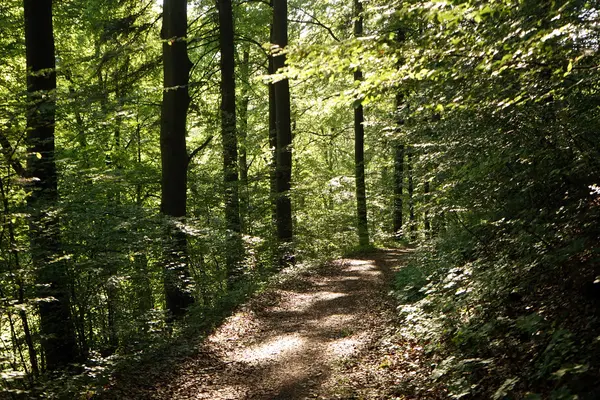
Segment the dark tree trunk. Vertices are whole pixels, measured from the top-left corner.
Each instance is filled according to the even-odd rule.
[[[221,71],[221,124],[223,148],[223,160],[226,232],[226,264],[229,281],[233,281],[240,273],[239,269],[243,248],[241,244],[241,234],[239,204],[238,177],[238,146],[236,128],[235,64],[234,41],[233,13],[231,0],[219,0],[218,4],[219,12],[220,63]]]
[[[291,120],[289,79],[282,79],[274,84],[276,125],[277,136],[276,153],[277,160],[276,169],[276,217],[277,235],[280,252],[280,265],[284,266],[293,260],[292,253],[292,244],[293,234],[291,197],[290,199],[292,163],[292,143]],[[287,14],[287,0],[273,0],[273,44],[277,45],[279,49],[284,49],[288,43]],[[286,58],[284,54],[279,54],[274,57],[274,70],[276,74],[285,64]]]
[[[33,265],[37,274],[39,296],[45,298],[53,297],[54,301],[39,302],[40,332],[43,338],[42,343],[48,370],[60,369],[77,360],[78,356],[75,333],[70,312],[67,269],[64,262],[56,260],[60,255],[59,221],[53,212],[49,212],[49,208],[54,206],[58,200],[57,173],[55,158],[54,136],[56,107],[55,97],[56,83],[55,58],[52,18],[52,0],[24,0],[27,77],[27,91],[29,95],[29,102],[27,114],[27,141],[29,156],[27,160],[27,174],[31,178],[30,187],[31,193],[27,200],[31,215],[30,230],[31,253]]]
[[[393,229],[396,239],[402,239],[403,214],[403,194],[404,172],[404,165],[405,147],[398,138],[394,146],[394,193],[393,216]],[[398,113],[403,101],[403,94],[397,94],[396,99],[396,112]],[[403,122],[398,116],[397,119],[397,131],[399,132]]]
[[[431,224],[428,210],[426,208],[424,215],[424,227],[427,236],[430,236],[431,232]],[[425,198],[428,203],[429,200],[430,186],[430,182],[426,181],[424,185],[424,190]]]
[[[248,93],[249,81],[249,50],[245,47],[243,54],[240,70],[241,80],[242,84],[239,121],[239,134],[240,144],[239,153],[240,175],[240,210],[241,232],[245,234],[250,233],[249,214],[250,204],[250,200],[248,182],[248,171],[249,167],[247,157],[248,117],[249,97]]]
[[[403,215],[403,191],[404,169],[404,144],[396,144],[394,147],[395,158],[394,156],[394,198],[393,221],[393,229],[395,234],[398,239],[402,238]]]
[[[166,249],[166,261],[164,277],[166,308],[175,317],[181,317],[193,302],[193,297],[188,289],[189,276],[187,264],[187,239],[185,233],[174,224],[176,220],[184,220],[186,213],[187,179],[186,122],[189,103],[188,86],[191,64],[187,52],[187,0],[165,0],[163,6],[163,23],[162,34],[164,85],[161,119],[162,200],[161,211],[169,219]]]
[[[411,235],[411,239],[415,240],[416,225],[413,194],[414,193],[413,176],[413,161],[412,163],[413,151],[409,147],[407,157],[408,186],[409,208],[409,218]]]
[[[355,172],[356,188],[357,210],[357,226],[360,246],[369,246],[369,241],[366,193],[364,155],[364,111],[362,103],[360,102],[355,106],[354,113],[355,151]],[[363,8],[360,0],[354,0],[354,8],[355,18],[354,31],[355,37],[360,37],[363,33]],[[358,68],[354,73],[354,81],[360,81],[363,79],[362,71]]]
[[[276,210],[277,188],[277,180],[276,176],[277,166],[277,136],[275,86],[273,83],[269,83],[268,87],[269,101],[269,145],[271,153],[270,168],[270,187],[271,209],[273,226],[276,226],[277,217]],[[275,73],[274,60],[274,56],[270,54],[268,62],[268,71],[271,75]],[[275,43],[274,33],[273,24],[271,24],[270,35],[270,42]]]

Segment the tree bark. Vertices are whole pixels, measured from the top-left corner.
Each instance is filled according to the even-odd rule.
[[[429,238],[431,235],[431,224],[428,210],[426,207],[424,214],[424,225],[425,233]],[[424,184],[424,188],[425,200],[428,204],[429,202],[430,186],[430,183],[431,182],[427,181]]]
[[[55,145],[54,141],[56,110],[55,92],[56,86],[55,54],[52,18],[52,0],[24,0],[25,33],[27,76],[27,90],[29,97],[27,116],[27,135],[26,140],[28,148],[27,174],[30,179],[29,189],[31,193],[27,200],[30,216],[30,237],[32,262],[37,275],[38,295],[43,298],[50,298],[54,300],[39,302],[40,329],[47,370],[60,369],[77,360],[78,356],[75,333],[71,317],[67,270],[65,263],[59,260],[61,249],[58,218],[50,209],[58,202],[57,172],[55,158]]]
[[[393,216],[393,229],[396,239],[402,239],[403,214],[403,194],[404,172],[404,167],[405,145],[398,139],[394,146],[394,193]],[[401,94],[397,94],[396,99],[396,112],[398,112],[403,100],[403,96]],[[403,123],[403,121],[398,117],[396,122],[398,132]]]
[[[293,231],[292,220],[292,208],[290,195],[291,185],[292,159],[292,141],[289,79],[280,80],[274,84],[276,127],[277,134],[276,155],[277,159],[276,170],[276,220],[278,244],[280,251],[279,256],[280,266],[284,266],[293,261],[292,250]],[[273,42],[281,51],[288,45],[287,9],[287,0],[273,0]],[[284,54],[277,54],[273,60],[275,73],[279,72],[285,65],[286,58]]]
[[[394,199],[393,222],[393,229],[394,233],[398,239],[402,238],[403,214],[403,191],[404,169],[404,145],[399,143],[394,146],[394,151],[395,155],[394,160]]]
[[[369,241],[366,192],[365,177],[364,152],[364,108],[360,100],[354,109],[355,154],[355,172],[356,190],[357,212],[357,223],[359,242],[360,247],[369,246]],[[354,12],[355,16],[354,29],[355,38],[363,35],[363,8],[360,0],[354,0]],[[354,73],[354,81],[360,81],[363,79],[362,71],[358,68]]]
[[[161,159],[162,163],[161,202],[161,211],[169,219],[168,226],[166,250],[166,261],[164,278],[166,309],[175,317],[181,317],[194,300],[189,290],[189,281],[187,249],[187,237],[175,222],[184,220],[186,215],[187,176],[186,121],[190,101],[188,91],[189,75],[191,64],[187,52],[187,0],[165,0],[163,6],[163,20],[162,37],[164,85],[161,118]]]
[[[270,189],[271,211],[271,217],[275,233],[276,231],[276,227],[277,215],[276,211],[277,187],[277,131],[276,105],[275,94],[275,85],[271,82],[268,86],[269,108],[269,130],[268,134],[269,138],[270,155],[271,155],[269,172],[270,174]],[[268,73],[271,75],[275,73],[274,60],[274,56],[270,53],[268,63]],[[274,28],[272,22],[270,29],[270,42],[275,43]]]
[[[240,183],[239,189],[240,197],[240,213],[241,231],[244,235],[250,233],[249,214],[250,204],[250,200],[248,182],[248,171],[249,167],[247,157],[248,117],[249,98],[248,89],[250,84],[249,79],[249,50],[246,46],[243,51],[242,59],[240,67],[241,83],[242,83],[241,94],[239,122],[239,138],[240,142],[239,153]]]
[[[231,283],[240,273],[240,261],[242,257],[243,247],[241,243],[241,235],[238,182],[238,145],[236,127],[235,63],[233,13],[231,0],[218,0],[219,15],[221,86],[221,125],[223,149],[224,197],[225,202],[226,236],[226,263],[228,279]]]
[[[407,157],[408,186],[409,208],[409,219],[410,223],[411,239],[415,239],[416,226],[416,222],[414,208],[414,202],[413,195],[414,191],[413,176],[413,160],[412,162],[413,155],[413,151],[409,147]]]

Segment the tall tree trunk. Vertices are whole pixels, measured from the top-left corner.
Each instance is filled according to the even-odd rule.
[[[366,194],[364,156],[364,109],[361,101],[354,109],[355,154],[355,170],[356,190],[357,212],[357,226],[360,246],[369,246],[369,241]],[[355,16],[354,31],[355,37],[360,37],[363,33],[363,9],[361,0],[354,0],[354,12]],[[354,73],[354,80],[360,82],[363,78],[362,70],[358,69]]]
[[[278,244],[280,251],[279,256],[280,266],[284,266],[293,260],[292,251],[293,228],[292,224],[291,187],[292,157],[292,140],[289,81],[287,78],[274,83],[276,126],[277,135],[276,154],[277,159],[276,170],[276,220]],[[287,0],[273,0],[273,43],[281,50],[288,45],[287,8]],[[286,58],[284,54],[277,54],[273,61],[275,74],[285,66]]]
[[[187,288],[189,279],[187,249],[187,238],[184,232],[177,227],[176,220],[183,221],[186,215],[187,177],[186,123],[189,104],[188,84],[191,65],[187,52],[187,0],[165,0],[163,6],[163,22],[162,35],[164,86],[161,119],[162,200],[161,211],[169,219],[167,237],[166,262],[164,278],[166,309],[175,317],[181,317],[193,302],[193,297]]]
[[[431,224],[429,214],[429,210],[428,212],[427,207],[424,213],[424,225],[425,233],[429,238],[431,235]],[[424,184],[424,188],[425,200],[428,204],[429,201],[430,187],[430,183],[431,182],[427,181]]]
[[[393,220],[393,230],[397,239],[402,239],[403,214],[403,191],[404,169],[404,144],[397,143],[394,147],[394,197]]]
[[[270,174],[270,189],[271,211],[271,217],[275,233],[276,231],[277,212],[276,214],[277,184],[277,127],[275,89],[275,84],[271,82],[268,86],[269,108],[269,130],[268,134],[270,151],[271,155],[269,172]],[[274,56],[270,53],[268,63],[268,73],[271,75],[275,73],[274,60]],[[274,32],[274,26],[272,22],[270,29],[270,42],[274,43],[275,39]],[[273,5],[273,0],[271,0],[271,5]]]
[[[228,279],[231,283],[240,273],[240,260],[242,256],[243,247],[241,243],[241,234],[239,204],[238,177],[238,146],[236,129],[235,63],[233,13],[231,0],[218,0],[219,15],[221,86],[221,125],[223,148],[223,164],[226,230],[226,263]]]
[[[27,74],[27,90],[29,97],[27,116],[27,142],[28,148],[27,171],[30,178],[30,195],[27,200],[31,215],[30,230],[31,253],[33,265],[37,274],[39,296],[45,298],[53,297],[54,301],[40,302],[40,329],[47,370],[53,370],[63,368],[77,359],[78,355],[75,333],[70,312],[67,269],[65,262],[56,260],[60,257],[59,221],[55,214],[48,209],[58,202],[57,174],[54,139],[56,107],[55,95],[56,83],[54,40],[52,20],[52,0],[24,0],[25,33]]]
[[[409,219],[410,223],[411,239],[415,239],[416,226],[416,222],[414,208],[414,200],[413,195],[414,191],[413,176],[413,160],[412,162],[413,154],[413,149],[409,147],[407,156],[408,182],[409,211]]]
[[[398,138],[397,141],[394,145],[394,193],[393,216],[393,229],[396,239],[402,239],[403,214],[403,194],[404,172],[404,166],[405,146]],[[396,112],[398,113],[403,101],[403,94],[396,94]],[[397,130],[399,131],[404,122],[398,117],[396,118]]]
[[[245,46],[243,52],[240,68],[241,82],[242,86],[241,91],[240,111],[239,120],[239,138],[240,142],[239,155],[240,181],[239,189],[240,197],[240,209],[241,233],[246,234],[250,233],[249,214],[250,203],[248,181],[248,171],[249,167],[247,157],[248,117],[249,98],[248,89],[250,84],[249,79],[249,48]]]

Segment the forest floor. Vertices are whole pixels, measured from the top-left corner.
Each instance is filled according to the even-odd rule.
[[[400,343],[396,336],[394,304],[388,293],[394,280],[394,273],[402,265],[409,250],[383,250],[363,257],[341,259],[317,268],[281,273],[273,285],[244,305],[209,336],[200,346],[195,356],[181,362],[177,368],[161,375],[158,381],[128,393],[128,398],[161,399],[380,399],[407,398],[406,384],[413,386],[423,372],[423,366],[419,365],[421,349],[414,343]]]

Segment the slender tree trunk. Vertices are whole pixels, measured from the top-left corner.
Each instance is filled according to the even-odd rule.
[[[276,227],[277,215],[276,210],[277,188],[277,134],[275,88],[274,83],[269,83],[268,87],[269,103],[269,144],[271,155],[269,173],[270,171],[270,185],[271,215],[273,226],[275,227],[274,231],[276,232]],[[273,55],[269,55],[268,66],[268,71],[271,75],[275,73],[274,59]],[[271,24],[270,31],[270,42],[274,43],[275,41],[273,24]]]
[[[413,156],[413,151],[409,147],[407,156],[408,182],[409,211],[409,219],[410,223],[411,239],[415,239],[416,225],[413,194],[414,193],[413,176],[413,164],[412,160]]]
[[[275,89],[275,84],[270,82],[268,86],[269,110],[269,130],[268,134],[270,154],[269,167],[269,174],[271,213],[271,219],[273,231],[273,247],[272,251],[273,259],[273,265],[279,267],[280,262],[279,241],[277,238],[277,152],[277,127]],[[270,75],[275,74],[274,57],[271,53],[268,59],[268,71]],[[274,29],[274,25],[272,21],[270,28],[270,42],[275,43]],[[271,6],[273,6],[273,0],[271,0]]]
[[[404,172],[405,145],[398,139],[394,146],[394,194],[393,217],[393,229],[396,239],[402,239],[403,213],[403,194]],[[398,113],[403,101],[403,94],[396,94],[396,112]],[[396,118],[397,130],[399,131],[404,122],[398,117]]]
[[[356,188],[357,210],[357,226],[360,246],[369,246],[369,241],[366,193],[364,155],[364,111],[362,103],[359,103],[354,110],[355,153],[355,172]],[[363,33],[363,19],[362,15],[363,11],[362,2],[359,0],[354,0],[354,12],[355,16],[354,31],[355,37],[360,37]],[[360,81],[363,79],[362,71],[358,68],[354,73],[354,81]]]
[[[170,219],[167,235],[166,262],[164,278],[166,309],[175,317],[181,317],[194,300],[188,289],[189,276],[187,264],[187,238],[184,232],[176,225],[175,220],[184,221],[186,214],[187,179],[186,121],[189,104],[188,86],[191,64],[187,52],[187,0],[165,0],[163,6],[163,25],[162,34],[164,85],[161,119],[162,200],[161,207],[162,213]]]
[[[221,125],[223,148],[223,161],[226,229],[226,264],[229,282],[233,281],[240,273],[239,269],[243,248],[241,244],[241,234],[239,204],[238,177],[238,146],[236,128],[235,64],[234,41],[233,13],[231,0],[218,0],[219,15],[221,84]]]
[[[49,212],[48,208],[54,206],[58,200],[57,175],[54,140],[56,105],[55,97],[56,83],[54,40],[52,21],[52,0],[24,0],[25,32],[27,73],[27,91],[29,95],[29,102],[27,116],[27,142],[29,155],[27,165],[31,193],[27,200],[31,215],[30,230],[31,253],[33,265],[37,274],[38,296],[45,298],[54,297],[54,301],[40,302],[40,329],[47,370],[60,369],[77,360],[78,352],[70,310],[67,269],[65,263],[55,259],[60,257],[59,221],[53,212]]]
[[[394,147],[394,199],[393,222],[393,229],[397,239],[402,239],[403,214],[403,191],[404,169],[404,144],[397,143]]]
[[[293,230],[292,221],[292,210],[290,194],[291,186],[292,158],[292,141],[291,120],[289,79],[282,79],[274,84],[277,140],[276,149],[277,162],[276,167],[276,220],[278,243],[280,251],[280,265],[284,266],[293,260],[292,251]],[[287,0],[273,0],[273,44],[277,45],[279,49],[284,49],[288,43],[287,14]],[[274,69],[276,73],[285,66],[286,58],[284,54],[279,54],[274,57]]]
[[[427,211],[427,207],[424,214],[424,226],[425,232],[428,237],[431,236],[431,224],[428,209]],[[427,180],[424,184],[424,190],[425,198],[428,203],[429,200],[430,186],[430,182],[428,181]]]
[[[248,131],[248,117],[249,97],[248,93],[249,81],[249,50],[246,46],[243,51],[242,60],[240,67],[241,83],[242,83],[241,94],[239,122],[239,134],[240,146],[239,150],[240,184],[239,188],[240,196],[240,209],[241,233],[246,234],[250,233],[249,216],[250,200],[249,196],[248,177],[247,143]]]

